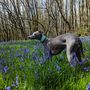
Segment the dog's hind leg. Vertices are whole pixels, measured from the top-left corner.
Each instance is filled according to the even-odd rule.
[[[73,58],[73,53],[69,50],[71,50],[69,46],[67,46],[67,52],[66,50],[67,56],[67,58],[69,62],[71,67],[75,67],[76,66],[76,62],[74,66],[72,62]]]
[[[76,55],[78,59],[78,60],[80,63],[83,56],[84,58],[83,47],[82,42],[79,40],[78,44],[76,45],[77,47],[76,51]]]
[[[77,49],[76,54],[77,57],[79,62],[81,62],[81,58],[82,54],[81,56],[82,53],[80,49],[81,48]]]
[[[78,59],[77,55],[76,54],[76,49],[75,51],[76,47],[75,49],[76,45],[74,44],[70,44],[72,45],[68,44],[67,47],[67,52],[66,50],[67,56],[67,58],[71,66],[72,67],[76,67]]]

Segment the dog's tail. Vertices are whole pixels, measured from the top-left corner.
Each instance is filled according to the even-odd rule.
[[[79,45],[77,50],[76,53],[77,57],[80,63],[82,60],[81,58],[84,57],[83,46],[81,40],[79,40],[78,42],[78,46]]]
[[[79,43],[80,45],[80,52],[83,57],[86,56],[84,54],[83,47],[81,39]]]
[[[89,59],[85,57],[83,49],[84,49],[83,46],[82,42],[83,41],[79,40],[79,47],[76,53],[77,55],[77,59],[78,57],[77,61],[80,66],[81,64],[82,69],[85,71],[90,71],[90,60],[87,60]],[[83,59],[82,61],[81,57],[82,55]]]

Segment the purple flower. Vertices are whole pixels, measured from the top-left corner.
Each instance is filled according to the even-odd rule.
[[[25,50],[24,48],[24,53],[27,54],[31,51],[27,48]]]
[[[80,37],[81,41],[83,42],[87,42],[89,45],[90,41],[90,36],[83,36],[85,37]]]
[[[21,64],[20,67],[21,71],[23,68],[23,66]]]
[[[32,60],[39,60],[39,57],[38,56],[34,56],[33,55]]]
[[[84,37],[80,37],[80,40],[83,42],[85,42],[85,38]]]
[[[74,54],[73,52],[73,56],[71,61],[70,62],[71,67],[74,67],[72,68],[76,67],[76,66],[78,59],[75,52]]]
[[[88,60],[89,59],[85,58],[80,62],[78,63],[81,65],[82,65],[88,61]]]
[[[34,47],[34,50],[41,50],[42,48],[43,47],[39,44],[41,43],[37,43]]]
[[[86,67],[84,67],[83,70],[87,72],[90,70],[90,66]]]
[[[55,64],[55,67],[57,71],[60,71],[61,69],[59,65],[57,64]]]
[[[90,90],[90,84],[87,85],[87,90]]]
[[[7,89],[5,90],[11,90],[11,87],[9,86],[5,88]]]
[[[16,75],[16,84],[18,87],[19,84],[18,75]]]
[[[1,52],[3,55],[5,53],[4,49],[2,49]]]
[[[64,56],[60,56],[60,59],[63,60],[64,60]]]
[[[39,54],[37,52],[33,52],[32,55],[32,60],[39,60]]]
[[[13,58],[13,53],[10,53],[10,58]]]
[[[51,53],[48,51],[46,51],[43,56],[44,58],[49,60],[50,58],[51,60]]]
[[[40,58],[40,64],[43,64],[47,61],[45,60],[50,60],[52,55],[51,54],[51,53],[47,47],[45,47],[44,54],[42,58]]]
[[[6,61],[3,57],[1,60],[0,58],[0,62],[2,65],[6,63]]]
[[[12,87],[15,87],[16,86],[13,80],[12,85]]]
[[[24,61],[23,57],[20,57],[20,61],[23,62],[24,62]]]
[[[45,48],[44,51],[44,57],[46,57],[46,59],[51,59],[52,55],[48,47],[47,46],[43,47]]]
[[[16,57],[23,57],[23,54],[18,54],[20,53],[16,52]]]
[[[6,74],[8,70],[8,67],[6,65],[3,69]]]
[[[13,87],[17,86],[13,83],[12,86]]]
[[[40,60],[40,64],[44,64],[46,61],[46,57],[42,57],[38,60]]]

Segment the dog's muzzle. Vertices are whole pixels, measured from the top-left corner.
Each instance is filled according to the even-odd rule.
[[[34,39],[36,37],[32,35],[31,35],[27,37],[29,38],[27,39]]]

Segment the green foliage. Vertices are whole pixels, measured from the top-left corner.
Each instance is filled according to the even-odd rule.
[[[19,41],[12,44],[5,44],[0,45],[0,72],[1,70],[0,77],[0,90],[5,90],[9,85],[11,89],[12,90],[86,90],[86,85],[90,83],[90,71],[86,72],[84,71],[79,67],[76,69],[71,68],[67,60],[67,58],[64,50],[60,55],[58,55],[53,57],[52,60],[47,60],[43,63],[39,60],[42,60],[43,52],[43,46],[36,41],[37,42],[31,41],[23,41],[19,42]],[[89,49],[90,47],[87,45],[84,47],[88,46]],[[88,52],[90,52],[90,48],[89,50]],[[85,54],[87,54],[86,51]],[[36,46],[37,44],[37,48]],[[34,52],[34,56],[33,54]]]

